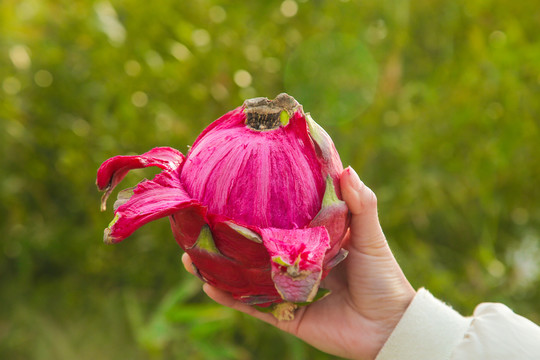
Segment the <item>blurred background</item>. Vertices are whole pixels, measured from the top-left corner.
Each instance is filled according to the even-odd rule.
[[[1,0],[0,5],[0,303],[0,359],[328,359],[332,358],[265,324],[213,303],[200,290],[201,282],[186,273],[180,262],[181,251],[174,241],[166,218],[146,226],[122,243],[110,247],[102,243],[102,232],[112,217],[112,209],[102,214],[94,177],[99,164],[113,155],[142,153],[156,146],[170,145],[185,153],[200,131],[220,115],[242,104],[244,99],[259,96],[273,97],[284,90],[295,97],[332,136],[345,164],[354,166],[365,183],[378,194],[381,220],[392,249],[414,287],[424,286],[468,316],[479,301],[501,301],[535,322],[540,323],[540,31],[540,9],[536,1],[432,0],[331,1],[109,0]],[[122,189],[155,174],[154,170],[139,170],[128,176]]]

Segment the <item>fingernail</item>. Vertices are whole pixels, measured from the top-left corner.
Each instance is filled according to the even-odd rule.
[[[346,169],[346,170],[350,177],[349,176],[351,187],[357,192],[359,192],[362,187],[365,186],[363,182],[360,179],[358,175],[354,169],[350,166],[349,165]]]

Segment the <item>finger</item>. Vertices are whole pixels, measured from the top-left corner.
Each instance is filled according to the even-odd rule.
[[[204,283],[202,289],[213,300],[220,304],[240,311],[267,322],[273,325],[276,325],[277,321],[272,315],[260,312],[253,308],[236,300],[229,294],[214,287],[207,283]],[[182,256],[182,262],[187,271],[194,275],[197,275],[190,256],[185,252]]]
[[[214,287],[207,283],[204,283],[202,289],[211,299],[224,306],[240,311],[276,326],[278,322],[271,314],[261,312],[251,307],[236,300],[228,293]],[[194,275],[197,275],[191,259],[187,253],[182,254],[182,262],[187,271]]]
[[[203,286],[203,291],[213,300],[222,305],[239,311],[254,317],[287,332],[297,335],[300,322],[307,307],[302,307],[296,310],[294,320],[287,320],[279,321],[272,314],[259,311],[248,305],[236,300],[229,294],[214,287],[206,283]]]
[[[216,288],[207,283],[203,284],[203,291],[213,300],[218,303],[222,305],[242,312],[266,322],[272,325],[279,327],[280,323],[274,316],[268,313],[263,313],[248,305],[234,299],[230,294]]]
[[[288,332],[292,332],[297,328],[296,323],[297,325],[298,318],[292,321],[278,321],[272,314],[259,311],[248,305],[234,299],[231,294],[216,288],[207,283],[204,283],[202,288],[205,293],[213,300],[222,305],[242,312],[266,322],[283,330]],[[191,260],[190,256],[185,252],[182,256],[182,262],[187,271],[197,276],[197,274]],[[297,317],[305,309],[301,309],[296,312]]]
[[[343,171],[340,182],[342,195],[352,215],[350,229],[350,237],[349,246],[362,252],[368,255],[380,256],[387,253],[387,242],[379,222],[377,210],[377,198],[373,191],[366,186],[360,179],[355,171],[350,166]]]
[[[182,262],[186,270],[193,275],[197,275],[192,263],[192,261],[190,257],[187,253],[184,253],[182,256]]]

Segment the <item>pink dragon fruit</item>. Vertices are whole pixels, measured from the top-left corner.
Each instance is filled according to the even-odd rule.
[[[104,234],[104,243],[118,243],[143,225],[158,218],[169,216],[174,237],[183,250],[189,254],[200,278],[212,285],[232,294],[236,299],[265,311],[270,311],[279,319],[292,319],[297,305],[305,305],[327,294],[319,285],[331,269],[346,257],[347,251],[340,247],[349,224],[349,212],[340,195],[339,177],[343,169],[340,158],[330,137],[302,108],[294,98],[286,94],[280,94],[273,100],[258,98],[246,100],[242,106],[226,114],[214,122],[201,133],[186,156],[171,147],[160,147],[138,156],[116,156],[104,162],[97,172],[97,187],[104,192],[101,208],[103,212],[108,196],[131,169],[156,166],[164,170],[151,180],[143,181],[133,188],[120,191],[114,207],[115,215]]]

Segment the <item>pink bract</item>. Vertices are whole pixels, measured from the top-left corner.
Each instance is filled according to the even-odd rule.
[[[116,156],[104,162],[98,170],[97,185],[103,192],[102,211],[109,195],[130,169],[157,166],[163,170],[151,180],[143,181],[134,188],[120,191],[115,206],[115,217],[105,231],[104,242],[119,243],[144,224],[162,217],[169,216],[174,237],[178,243],[190,256],[199,276],[208,283],[230,293],[240,301],[274,313],[280,319],[293,319],[295,307],[315,300],[328,292],[319,288],[320,282],[347,254],[341,245],[349,223],[348,209],[341,199],[339,177],[343,169],[340,158],[330,137],[290,95],[281,94],[273,100],[258,98],[246,100],[242,106],[226,114],[208,126],[198,137],[186,156],[173,148],[159,147],[137,156]]]

